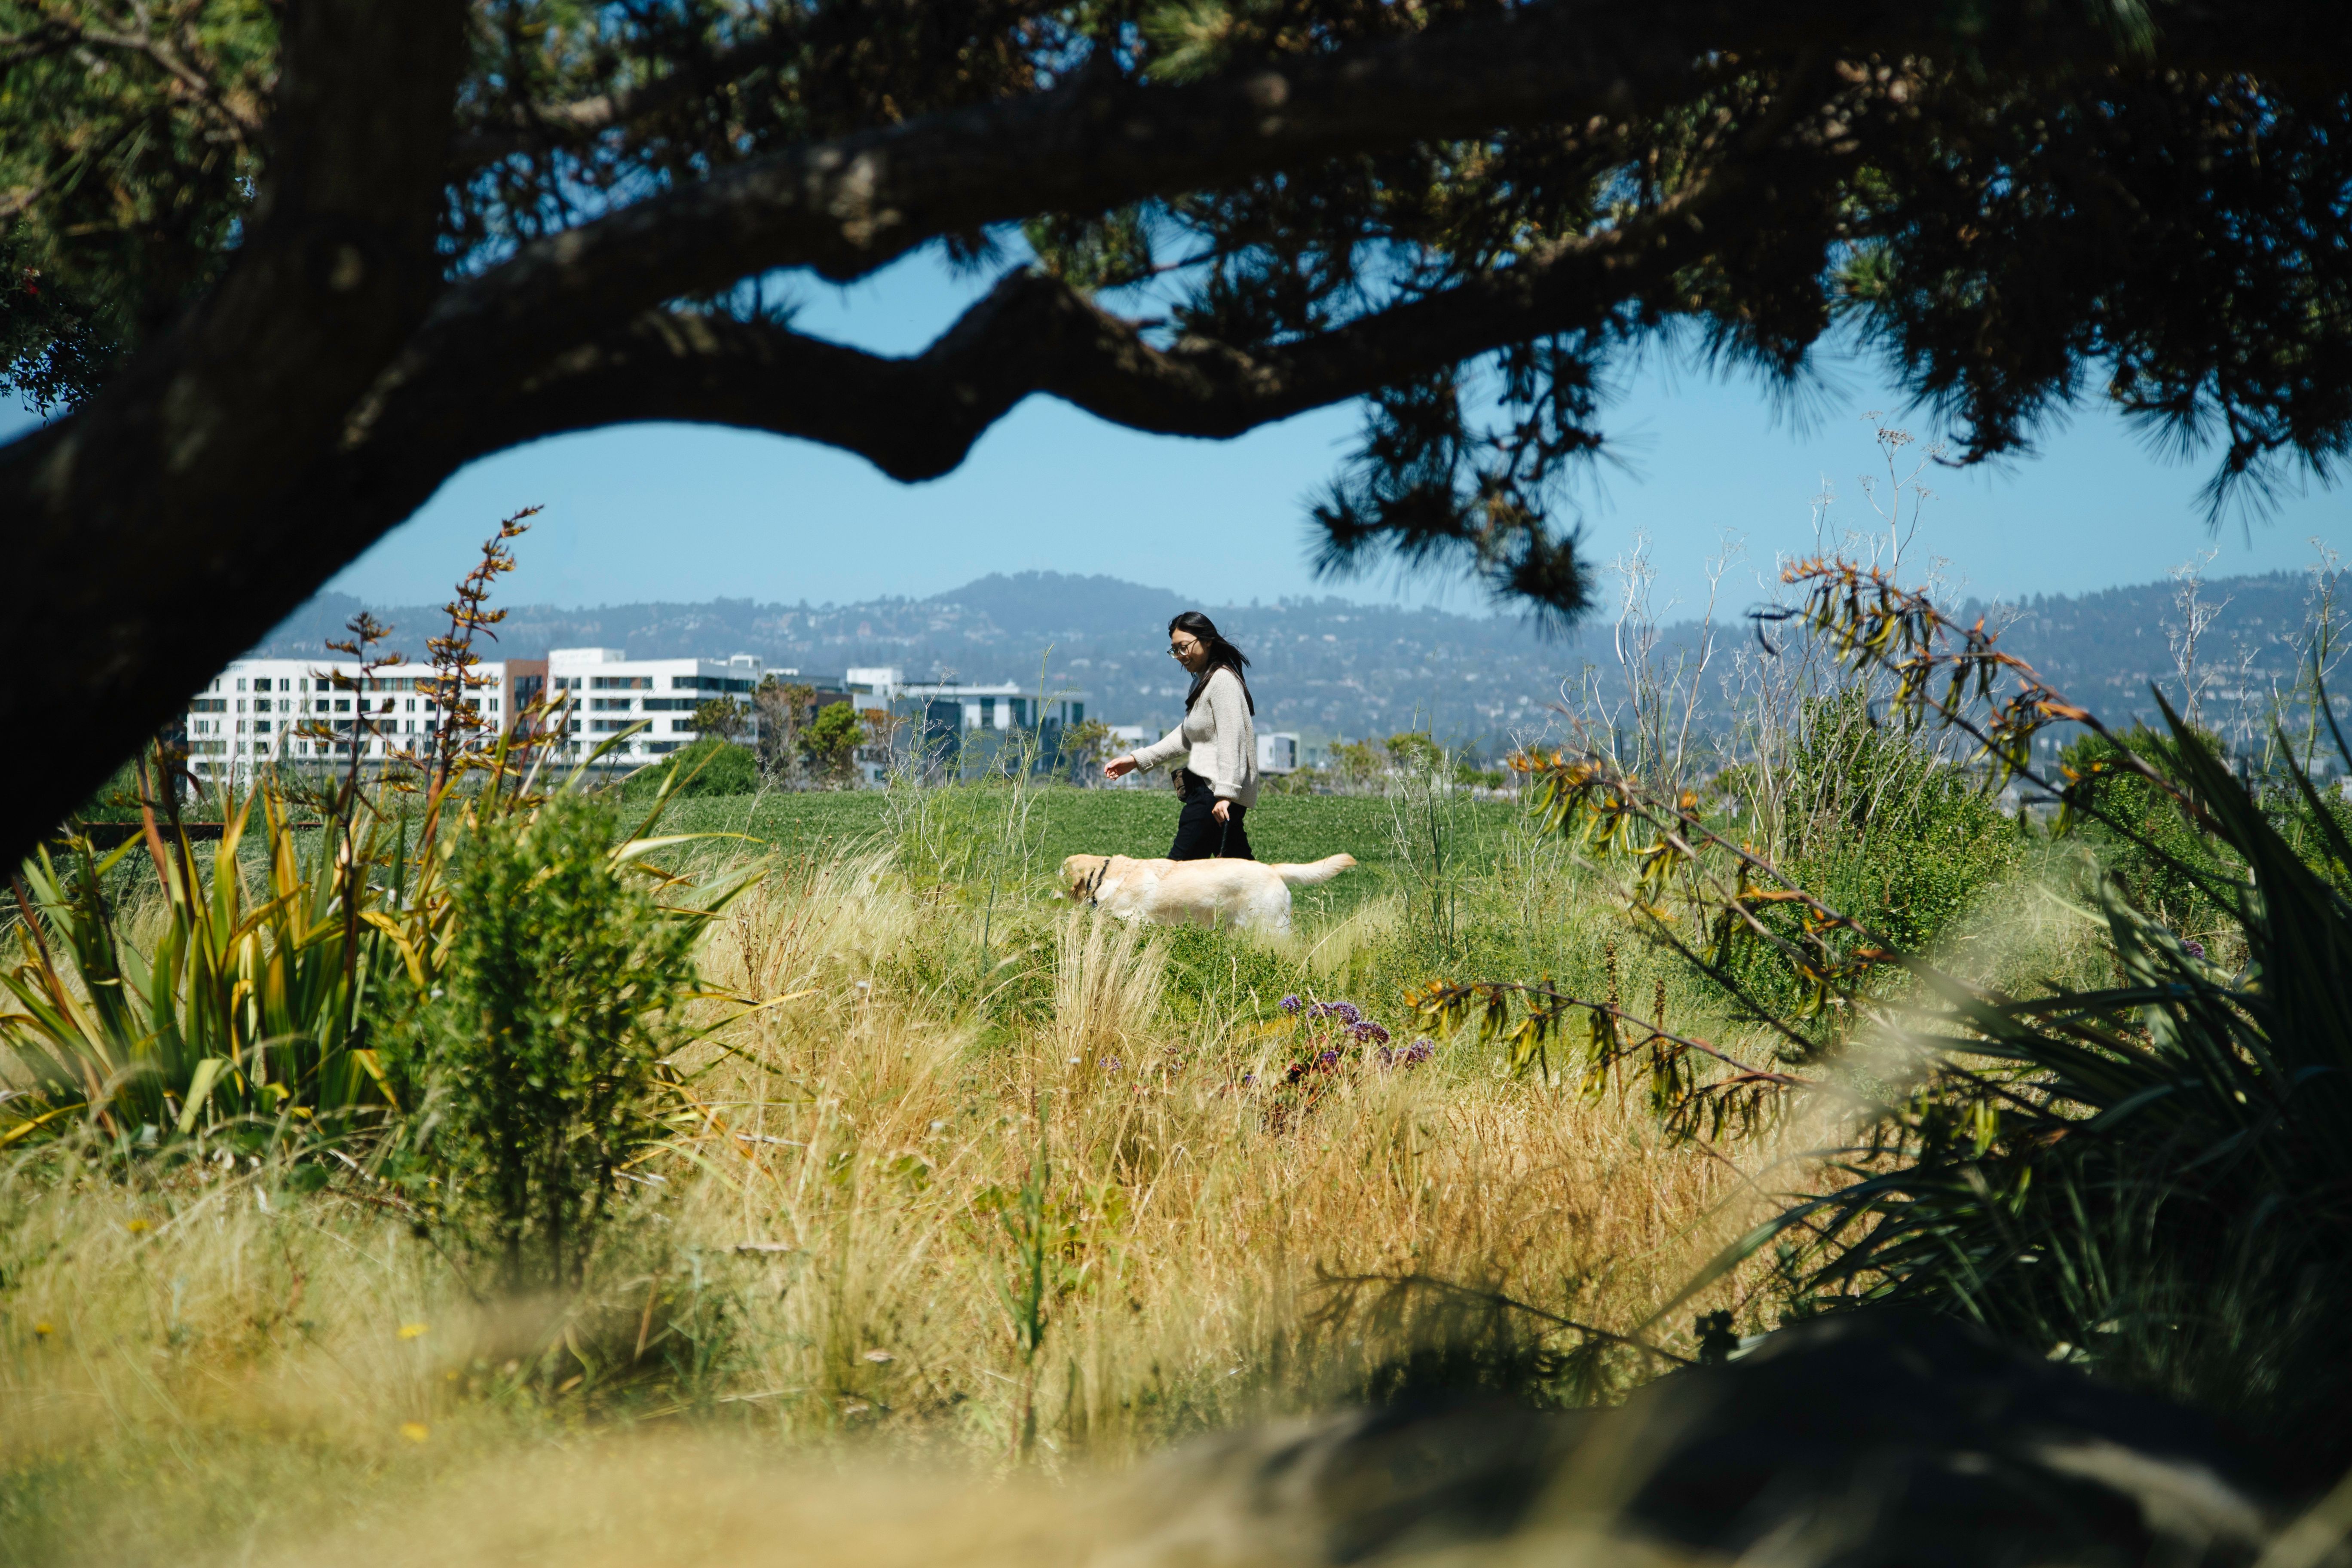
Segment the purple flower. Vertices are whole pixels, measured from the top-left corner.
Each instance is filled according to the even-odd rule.
[[[2202,942],[2193,938],[2181,938],[2180,946],[2191,957],[2201,962],[2207,959],[2207,950]]]
[[[1121,1063],[1118,1058],[1107,1058],[1104,1064],[1106,1070],[1115,1072],[1120,1070]]]
[[[1430,1060],[1433,1054],[1433,1044],[1429,1038],[1418,1038],[1402,1053],[1401,1059],[1409,1066]]]
[[[1255,1084],[1255,1079],[1254,1074],[1244,1074],[1240,1082],[1244,1086],[1250,1086]]]
[[[1340,1058],[1340,1053],[1335,1049],[1327,1049],[1318,1055],[1316,1060],[1318,1066],[1327,1070],[1337,1065]]]
[[[1280,1010],[1286,1015],[1295,1015],[1299,1011],[1302,1004],[1299,997],[1292,994],[1282,998],[1278,1005]]]
[[[1361,1021],[1361,1013],[1353,1003],[1344,1001],[1318,1005],[1314,1011],[1316,1016],[1336,1017],[1344,1024],[1351,1026]]]
[[[1351,1027],[1352,1036],[1360,1043],[1374,1043],[1385,1047],[1391,1037],[1389,1031],[1375,1022],[1366,1020],[1353,1024]]]

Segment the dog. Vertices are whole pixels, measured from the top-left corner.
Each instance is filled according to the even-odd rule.
[[[1291,886],[1323,884],[1358,863],[1342,852],[1308,864],[1270,863],[1223,858],[1190,860],[1139,859],[1122,856],[1073,855],[1062,863],[1063,897],[1072,902],[1087,904],[1126,921],[1246,929],[1286,934],[1290,930]]]

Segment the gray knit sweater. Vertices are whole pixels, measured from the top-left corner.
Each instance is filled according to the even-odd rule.
[[[1254,724],[1241,680],[1232,668],[1221,668],[1212,673],[1200,696],[1189,709],[1182,722],[1161,740],[1133,753],[1139,767],[1149,769],[1182,756],[1186,768],[1210,782],[1213,794],[1245,808],[1255,804],[1259,786]]]

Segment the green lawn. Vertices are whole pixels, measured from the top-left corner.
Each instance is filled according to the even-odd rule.
[[[1364,867],[1321,889],[1301,889],[1300,907],[1338,913],[1390,887],[1398,853],[1395,814],[1386,799],[1366,796],[1268,795],[1249,813],[1248,823],[1254,851],[1262,861],[1309,861],[1339,851],[1353,855]],[[894,834],[893,796],[882,791],[772,793],[768,795],[680,799],[663,818],[662,830],[740,832],[794,854],[824,855],[863,840],[879,842]],[[1168,852],[1180,807],[1171,790],[1089,790],[1053,784],[1035,790],[1031,819],[1033,862],[1041,879],[1070,853],[1094,853],[1150,858]],[[931,804],[952,834],[990,835],[1006,795],[1003,785],[968,784],[931,792]],[[1468,865],[1485,867],[1517,809],[1504,802],[1463,802],[1454,807],[1460,852]]]

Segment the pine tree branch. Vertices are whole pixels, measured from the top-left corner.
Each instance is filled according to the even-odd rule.
[[[1808,29],[1848,22],[1857,33],[1882,7],[1853,0],[1758,10],[1715,0],[1662,0],[1633,14],[1612,4],[1569,5],[1171,89],[1084,79],[1055,91],[947,112],[745,163],[524,247],[506,262],[449,290],[356,422],[355,441],[404,387],[425,379],[457,395],[572,347],[582,322],[626,321],[669,300],[714,293],[769,269],[807,267],[835,281],[857,278],[936,237],[1048,212],[1090,212],[1308,163],[1537,121],[1621,118],[1687,89],[1723,51],[1801,19]]]
[[[565,353],[492,404],[439,422],[466,449],[436,459],[460,461],[539,437],[635,419],[709,422],[766,430],[854,450],[898,480],[925,480],[953,470],[988,427],[1030,395],[1054,395],[1118,426],[1157,434],[1222,439],[1531,337],[1596,327],[1627,300],[1658,289],[1703,255],[1707,242],[1699,219],[1744,186],[1742,172],[1727,169],[1624,226],[1556,242],[1513,266],[1304,339],[1250,350],[1193,337],[1156,347],[1140,329],[1059,281],[1027,269],[1011,274],[919,355],[888,358],[763,322],[673,311],[647,313],[620,331]]]
[[[771,31],[696,59],[677,61],[667,72],[632,89],[594,94],[572,100],[517,107],[507,123],[488,123],[458,135],[452,143],[452,163],[463,171],[541,145],[579,146],[605,132],[661,113],[694,97],[730,86],[764,68],[787,62],[808,43],[805,30],[795,18],[778,22]]]

